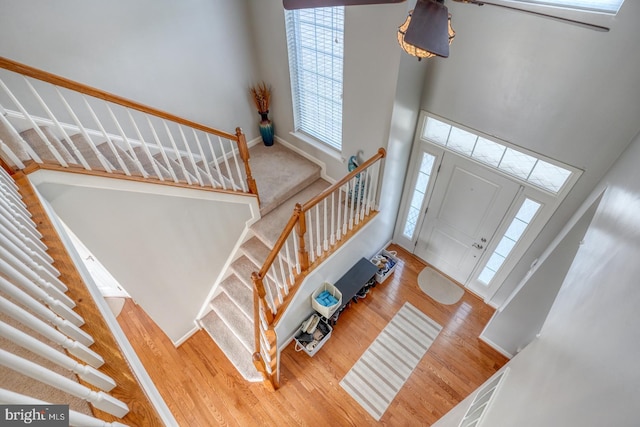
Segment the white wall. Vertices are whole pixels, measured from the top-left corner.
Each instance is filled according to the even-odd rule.
[[[248,86],[256,81],[251,29],[246,25],[247,1],[212,0],[139,0],[135,1],[119,0],[105,1],[62,0],[54,2],[43,0],[16,1],[0,0],[0,55],[98,88],[183,117],[233,133],[236,126],[241,126],[250,139],[258,135],[257,119],[248,94]]]
[[[639,130],[640,102],[640,33],[636,20],[640,13],[640,2],[626,1],[612,24],[610,33],[598,32],[522,13],[489,6],[480,7],[454,2],[447,2],[456,34],[449,58],[430,60],[421,108],[433,113],[582,169],[584,173],[570,194],[492,301],[498,305],[504,302],[526,272],[533,261],[551,241]]]
[[[599,184],[585,204],[585,210],[602,190],[606,190],[553,306],[540,332],[540,336],[507,364],[511,369],[495,402],[487,413],[483,425],[496,426],[633,426],[637,425],[637,398],[640,380],[637,358],[640,353],[640,332],[637,326],[640,322],[638,282],[640,275],[640,170],[637,166],[640,156],[640,136],[633,143]],[[468,399],[436,423],[437,427],[457,426]]]
[[[30,176],[39,191],[58,215],[101,262],[121,285],[175,343],[195,328],[194,319],[251,216],[250,197],[225,195],[186,189],[166,189],[155,184],[125,182],[99,177],[79,177],[72,174],[41,171]]]
[[[343,107],[343,142],[342,159],[347,159],[362,149],[364,160],[375,154],[378,148],[387,146],[395,97],[399,64],[401,55],[396,39],[397,26],[406,16],[408,5],[404,4],[347,7],[345,13],[345,53]],[[271,109],[271,117],[275,124],[277,135],[327,164],[327,174],[336,180],[347,174],[347,165],[342,160],[313,147],[290,134],[294,130],[283,5],[281,0],[251,0],[249,4],[259,66],[259,76],[273,87],[273,105]],[[414,89],[420,92],[421,82]]]

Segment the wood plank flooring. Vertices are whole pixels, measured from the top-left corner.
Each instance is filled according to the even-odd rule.
[[[313,426],[374,425],[378,423],[339,386],[339,382],[403,304],[408,301],[443,326],[443,330],[383,416],[379,424],[393,426],[430,426],[506,363],[507,359],[477,338],[494,311],[468,292],[457,304],[447,306],[436,303],[423,293],[417,285],[417,276],[425,264],[400,248],[393,245],[388,249],[397,251],[400,261],[394,274],[385,282],[372,289],[369,295],[342,314],[329,341],[313,358],[295,351],[292,343],[283,351],[281,361],[281,389],[271,393],[260,383],[246,383],[204,331],[198,332],[177,349],[137,305],[129,300],[119,318],[119,322],[177,420],[181,426]]]

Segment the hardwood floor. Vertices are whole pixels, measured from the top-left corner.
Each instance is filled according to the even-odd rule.
[[[394,274],[385,282],[372,289],[369,295],[342,314],[329,341],[313,358],[295,351],[292,343],[283,351],[281,361],[281,389],[270,393],[262,384],[245,382],[204,330],[198,332],[177,349],[138,306],[128,301],[118,320],[168,405],[181,426],[248,426],[262,425],[277,426],[372,425],[379,424],[339,386],[339,382],[402,305],[408,301],[444,327],[442,331],[378,423],[390,426],[406,426],[431,425],[506,363],[507,359],[477,338],[494,311],[468,292],[457,304],[447,306],[439,304],[427,297],[417,286],[417,276],[425,264],[393,244],[390,250],[397,250],[400,261]]]

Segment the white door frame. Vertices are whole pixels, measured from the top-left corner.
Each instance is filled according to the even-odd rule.
[[[564,164],[494,137],[434,115],[425,111],[421,111],[414,139],[409,171],[405,179],[402,201],[397,220],[394,236],[394,242],[413,253],[417,239],[437,178],[437,173],[432,173],[417,223],[416,230],[411,238],[403,235],[404,225],[413,193],[423,151],[436,156],[438,167],[441,162],[445,151],[461,157],[457,152],[437,144],[423,137],[425,124],[429,116],[503,145],[534,156],[547,162],[561,165],[573,173],[558,194],[553,194],[475,160],[471,160],[485,167],[501,174],[523,185],[523,189],[510,210],[506,215],[470,278],[469,283],[476,279],[479,274],[498,244],[502,235],[516,214],[525,198],[530,198],[542,204],[537,214],[487,287],[486,292],[480,292],[470,289],[484,298],[485,303],[497,308],[498,304],[491,300],[495,295],[511,272],[581,176],[582,171],[570,165]]]

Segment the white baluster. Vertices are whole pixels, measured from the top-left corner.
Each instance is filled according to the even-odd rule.
[[[40,240],[42,236],[37,230],[33,230],[32,227],[27,227],[16,219],[10,210],[7,210],[5,206],[0,202],[0,216],[9,220],[13,227],[27,239],[31,240],[35,242],[40,242],[39,245],[46,247]]]
[[[378,205],[377,192],[379,181],[379,176],[381,164],[381,160],[378,160],[375,165],[375,175],[373,187],[372,208],[372,209],[377,210],[378,210]]]
[[[29,124],[34,130],[38,136],[52,154],[58,163],[66,167],[67,164],[58,151],[52,145],[48,138],[44,134],[33,118],[19,101],[0,78],[0,85],[14,104],[20,111]],[[34,152],[28,149],[27,152],[32,156],[37,163],[42,163],[41,159],[37,155],[33,157]],[[24,76],[23,78],[28,86],[35,92],[29,81]],[[25,145],[30,148],[28,144]]]
[[[332,246],[336,243],[335,234],[335,208],[336,210],[335,201],[335,191],[331,193],[331,222],[330,243]]]
[[[280,265],[281,280],[282,286],[284,293],[285,296],[288,295],[289,291],[288,281],[284,266],[283,265],[283,257],[281,252],[277,257]]]
[[[18,286],[31,297],[43,303],[58,315],[79,327],[84,324],[83,318],[73,311],[69,303],[75,306],[75,302],[62,293],[63,299],[58,299],[51,296],[48,292],[55,294],[54,289],[59,293],[57,289],[50,284],[46,291],[37,286],[4,259],[0,259],[0,272],[5,276],[14,282],[10,283],[3,278],[0,278],[0,289],[4,289],[7,293],[11,294],[16,290]],[[2,251],[3,256],[7,251]]]
[[[293,239],[294,254],[295,260],[295,265],[296,273],[299,274],[301,273],[301,266],[299,249],[298,242],[298,237],[294,227],[294,232],[292,233]]]
[[[362,182],[362,173],[361,173],[354,177],[355,182],[354,187],[354,196],[356,199],[354,215],[355,219],[355,225],[358,225],[360,221],[360,208],[362,196],[363,183]]]
[[[40,239],[42,236],[37,229],[37,227],[29,215],[23,215],[20,211],[15,209],[15,204],[13,204],[6,198],[0,196],[0,206],[4,207],[10,216],[14,218],[25,227],[27,228]]]
[[[315,205],[316,228],[316,233],[317,240],[316,238],[317,246],[317,256],[320,257],[323,253],[322,249],[321,230],[321,221],[320,217],[319,204]]]
[[[233,186],[234,190],[238,188],[233,177],[232,171],[229,165],[228,159],[225,151],[223,143],[221,137],[218,136],[218,139],[221,150],[222,156],[226,169],[226,171]],[[242,177],[243,176],[239,175],[239,180],[240,178],[241,183],[243,183]]]
[[[19,188],[15,183],[13,179],[9,173],[5,170],[2,168],[0,168],[0,180],[4,181],[8,186],[12,188],[15,193],[19,195]],[[0,109],[2,109],[2,107],[0,104]]]
[[[120,168],[127,176],[131,176],[131,173],[125,163],[122,159],[120,154],[115,147],[113,142],[111,138],[103,126],[101,122],[95,113],[88,100],[86,96],[83,95],[82,98],[86,107],[102,134],[106,141],[106,143],[112,153],[115,157]],[[105,104],[109,110],[108,104]]]
[[[289,243],[289,239],[292,235],[295,240],[295,233],[291,233],[287,238],[284,245],[285,249],[286,257],[286,263],[288,267],[287,275],[290,286],[292,286],[295,282],[295,277],[293,273],[293,270],[294,266],[291,259],[290,252]]]
[[[129,411],[128,406],[123,402],[101,391],[96,392],[83,385],[28,360],[1,349],[0,350],[0,364],[8,368],[77,397],[84,399],[91,403],[94,407],[120,418],[124,417]]]
[[[71,410],[69,410],[69,418],[68,422],[70,426],[75,427],[128,427],[127,425],[116,422],[107,422],[82,413]],[[21,404],[34,405],[52,405],[50,403],[8,390],[0,388],[0,404],[13,404],[17,405]]]
[[[179,181],[174,171],[169,162],[164,146],[161,144],[154,126],[153,125],[149,116],[147,116],[147,121],[149,126],[152,133],[153,138],[158,148],[165,163],[164,165],[169,172],[173,180],[177,183]],[[155,160],[151,159],[153,165],[155,162]]]
[[[342,189],[338,188],[336,191],[338,195],[337,213],[336,226],[336,242],[340,241],[341,240],[342,230],[341,211],[342,213]]]
[[[24,164],[18,156],[1,140],[0,141],[0,148],[5,155],[9,158],[11,164],[15,165],[17,168],[21,170],[25,168]]]
[[[233,143],[230,139],[229,142],[231,149],[231,153],[233,156],[234,161],[237,173],[240,180],[241,185],[244,192],[248,192],[247,187],[243,178],[237,157],[237,152],[236,147],[233,146]]]
[[[15,194],[3,183],[0,183],[0,191],[2,192],[6,202],[9,207],[18,213],[22,216],[28,218],[32,218],[31,214],[25,207],[21,200],[17,198]]]
[[[0,224],[4,226],[6,229],[20,240],[24,242],[24,244],[38,254],[43,258],[49,262],[53,262],[53,260],[46,252],[47,246],[38,239],[30,239],[20,230],[19,225],[15,219],[11,217],[7,217],[2,213],[2,209],[0,206]]]
[[[166,132],[168,136],[175,154],[177,162],[178,162],[181,168],[182,172],[186,179],[188,184],[192,185],[192,181],[190,177],[190,173],[186,169],[179,151],[178,150],[175,141],[167,123],[164,119],[163,122]]]
[[[324,242],[323,240],[324,248],[323,246],[324,251],[328,251],[329,247],[328,232],[329,229],[328,224],[328,218],[327,205],[328,201],[326,197],[323,201],[324,207],[323,205],[324,211]]]
[[[26,246],[23,241],[18,238],[15,234],[6,229],[4,225],[0,222],[0,241],[17,257],[22,260],[42,277],[51,281],[56,280],[60,275],[59,271],[49,263],[38,255],[39,254]],[[60,288],[62,290],[66,292],[66,289]],[[29,259],[33,263],[28,263]]]
[[[75,340],[68,337],[64,334],[32,314],[1,296],[0,297],[0,312],[4,313],[34,331],[66,349],[72,355],[95,368],[100,368],[104,363],[103,358],[85,345]]]
[[[104,156],[97,148],[90,137],[86,129],[83,125],[70,105],[59,90],[56,87],[56,91],[61,101],[87,143],[105,171],[111,173],[113,169],[106,158]],[[70,139],[69,141],[72,145],[74,152],[86,169],[91,171],[91,168],[83,157],[79,150],[78,150]]]
[[[24,252],[9,239],[5,237],[4,229],[0,224],[0,238],[1,250],[5,250],[8,251],[14,261],[11,261],[12,264],[20,263],[29,269],[32,273],[26,275],[32,280],[45,286],[45,282],[49,283],[55,286],[59,292],[65,292],[68,290],[67,286],[49,271],[37,263]]]
[[[116,385],[115,381],[106,375],[89,366],[81,364],[57,350],[29,335],[9,325],[4,322],[0,321],[0,336],[1,336],[40,356],[76,374],[83,380],[105,391],[111,391]]]
[[[351,178],[351,196],[350,201],[349,224],[349,230],[352,230],[354,225],[354,221],[356,202],[356,189],[357,191],[356,185],[355,178]]]
[[[13,126],[5,116],[5,115],[0,114],[0,123],[1,121],[6,129],[7,129],[11,136],[11,138],[19,142],[22,147],[33,160],[37,163],[42,163],[41,159],[33,149],[22,137],[15,129]],[[0,83],[2,83],[1,79]]]
[[[227,188],[225,181],[225,179],[222,174],[220,170],[220,167],[218,158],[213,147],[213,145],[210,138],[210,136],[207,132],[206,136],[208,145],[211,152],[212,158],[212,162],[215,162],[215,168],[217,172],[222,188],[226,190]]]
[[[348,180],[345,184],[345,188],[344,199],[345,197],[344,206],[344,212],[343,231],[342,235],[346,235],[348,228],[349,210],[350,206],[349,199],[349,182]]]
[[[194,173],[198,181],[200,186],[204,186],[204,182],[200,174],[198,166],[197,166],[194,158],[185,135],[183,131],[182,126],[178,124],[179,133],[180,133],[182,140],[187,152],[187,156],[193,168]]]
[[[27,83],[34,95],[37,99],[47,114],[62,137],[64,139],[72,144],[70,137],[55,115],[53,113],[32,85],[25,79]],[[83,166],[88,166],[85,161],[83,164],[84,159],[82,156],[78,156],[80,161]]]
[[[269,282],[268,275],[264,275],[266,276],[263,279],[263,283],[266,293],[266,300],[269,305],[271,310],[274,315],[277,313],[277,307],[275,301],[275,299],[270,286],[269,287]]]
[[[160,181],[164,181],[162,174],[159,169],[152,156],[148,146],[144,139],[140,130],[130,110],[127,108],[127,113],[136,134],[140,142],[142,148],[153,169],[156,176]],[[148,177],[148,174],[140,162],[131,145],[129,140],[127,140],[128,151],[132,154],[137,165],[144,177]]]
[[[311,210],[310,210],[306,212],[307,218],[307,222],[306,226],[307,230],[307,234],[309,237],[309,250],[308,248],[309,255],[309,259],[310,263],[313,263],[315,259],[315,249],[313,241],[314,241],[314,237],[313,235],[314,233],[313,224],[311,220]]]
[[[216,182],[210,170],[209,163],[206,158],[201,144],[196,131],[193,127],[192,129],[193,135],[195,139],[203,164],[205,172],[206,172],[210,182],[213,188],[217,188]]]
[[[0,287],[6,294],[19,303],[29,308],[32,312],[56,326],[63,333],[89,347],[94,341],[92,337],[72,323],[58,315],[40,303],[28,294],[12,284],[0,275]]]

